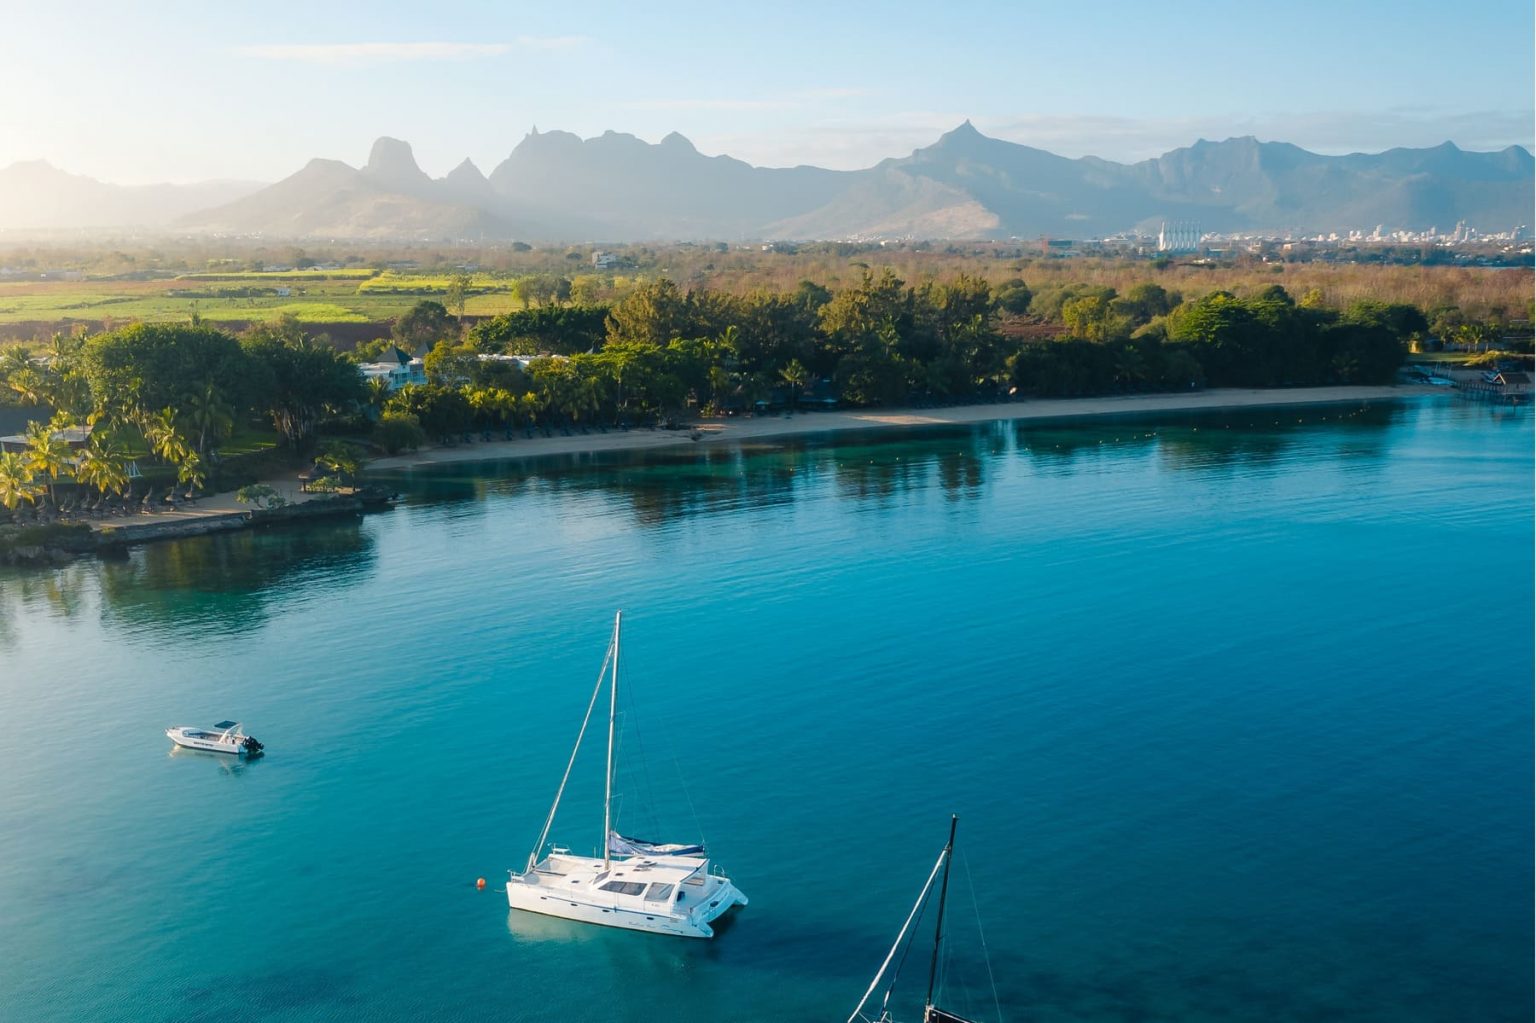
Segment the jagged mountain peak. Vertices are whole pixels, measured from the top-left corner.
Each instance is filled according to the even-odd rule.
[[[494,193],[489,180],[470,159],[466,158],[438,183],[440,194],[450,201],[482,207],[486,207],[494,204]]]
[[[430,184],[431,178],[417,166],[410,144],[401,140],[385,136],[374,141],[367,164],[363,167],[363,173],[384,185],[408,193],[416,192]]]
[[[1163,219],[1197,220],[1207,231],[1336,230],[1382,223],[1411,228],[1462,221],[1491,230],[1529,220],[1533,189],[1532,154],[1518,145],[1499,152],[1466,152],[1450,142],[1433,148],[1331,157],[1250,136],[1205,140],[1131,166],[1092,158],[1073,159],[984,134],[967,118],[924,148],[860,171],[755,167],[725,155],[705,156],[682,134],[672,131],[655,144],[613,129],[590,139],[562,131],[530,131],[488,176],[468,158],[436,181],[418,167],[409,143],[387,136],[377,140],[361,170],[335,160],[314,160],[284,180],[222,207],[200,200],[180,223],[201,229],[289,237],[510,237],[555,241],[891,237],[1100,237]],[[160,185],[118,190],[35,161],[0,171],[0,227],[61,222],[94,224],[171,223],[164,213],[145,214]],[[166,200],[184,209],[195,200],[184,189]]]
[[[473,179],[484,180],[485,176],[471,158],[465,157],[447,176],[447,180],[464,179]]]
[[[691,153],[698,152],[693,143],[679,132],[673,131],[662,138],[659,145],[666,148]]]
[[[978,130],[970,120],[966,119],[959,125],[943,134],[931,145],[920,149],[915,152],[968,150],[1000,141],[985,135]]]

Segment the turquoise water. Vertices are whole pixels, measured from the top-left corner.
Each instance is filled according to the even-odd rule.
[[[404,506],[355,522],[183,541],[45,573],[0,575],[0,1017],[8,1021],[189,1020],[843,1021],[865,989],[959,812],[946,999],[952,1009],[1011,1020],[1527,1020],[1531,1006],[1532,416],[1429,398],[1391,405],[970,428],[754,448],[467,467],[398,476]],[[559,780],[618,606],[626,609],[620,826],[643,837],[703,838],[752,902],[707,943],[598,929],[509,912],[498,884],[527,857]],[[255,763],[168,753],[163,728],[239,716],[271,751]],[[600,839],[601,742],[585,749],[553,837],[581,852]],[[891,1001],[900,1019],[916,1019],[927,967],[923,934]]]

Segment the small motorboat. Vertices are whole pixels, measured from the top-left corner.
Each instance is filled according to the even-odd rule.
[[[252,757],[260,755],[265,747],[258,740],[245,734],[240,723],[232,721],[223,721],[208,729],[185,726],[177,726],[166,730],[166,736],[179,746],[190,749]]]

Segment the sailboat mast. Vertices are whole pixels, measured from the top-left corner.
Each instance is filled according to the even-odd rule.
[[[943,930],[943,920],[947,894],[947,887],[952,859],[957,820],[957,815],[952,815],[949,839],[944,851],[944,868],[936,924],[935,934],[925,1008],[925,1019],[927,1015],[927,1009],[933,1007],[933,994],[938,966],[940,947]]]
[[[608,739],[607,766],[605,781],[604,822],[602,845],[604,852],[604,868],[605,872],[611,865],[611,855],[609,841],[611,825],[611,802],[613,775],[614,745],[620,634],[622,610],[616,612],[612,648],[613,648]]]

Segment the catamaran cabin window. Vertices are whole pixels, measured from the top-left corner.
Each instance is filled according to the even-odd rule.
[[[600,890],[630,896],[643,894],[647,886],[642,882],[620,881],[611,881],[601,886]]]
[[[669,883],[652,883],[646,895],[647,901],[663,901],[669,899],[672,893],[674,886]]]

